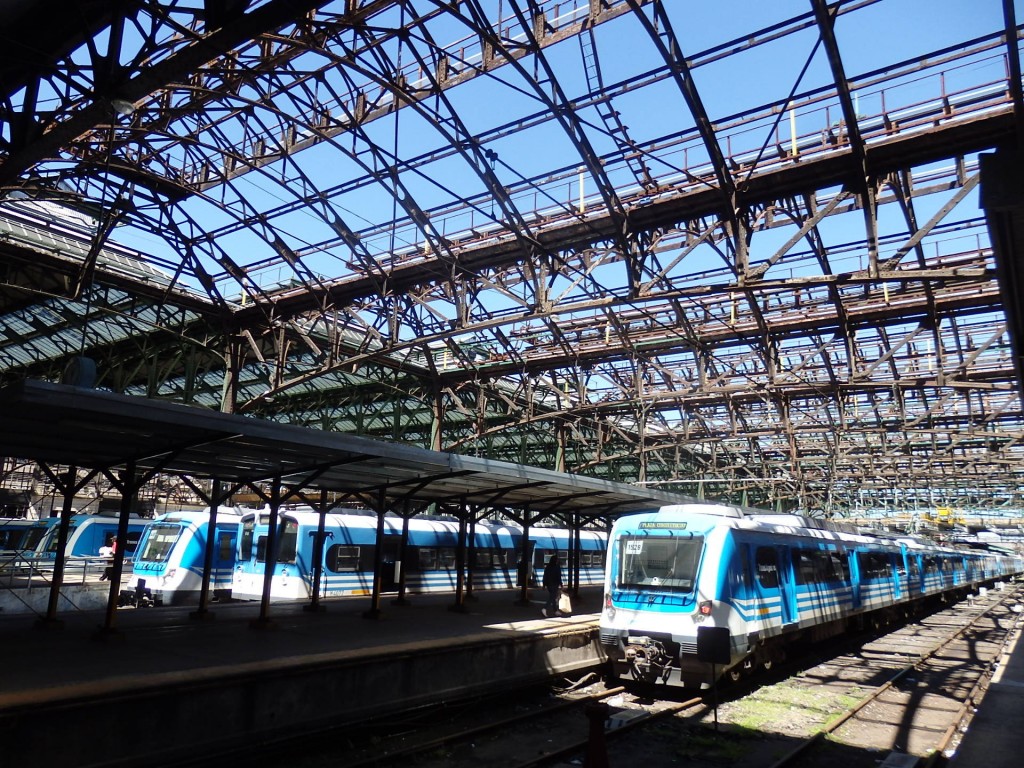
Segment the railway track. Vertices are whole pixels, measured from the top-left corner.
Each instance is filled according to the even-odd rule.
[[[864,646],[859,653],[815,668],[802,678],[810,685],[834,688],[831,695],[850,696],[858,685],[866,689],[864,696],[853,706],[809,737],[800,746],[774,764],[780,768],[805,768],[823,764],[821,760],[841,758],[844,766],[877,766],[879,753],[888,751],[884,758],[894,765],[939,764],[981,698],[1020,618],[1019,589],[1005,594],[993,593],[914,623]],[[850,661],[859,662],[854,668],[861,674],[850,674]],[[879,677],[889,678],[878,684]]]
[[[626,689],[605,687],[597,673],[562,688],[510,692],[492,699],[453,703],[335,735],[326,742],[291,750],[278,761],[264,760],[263,765],[296,768],[395,768],[567,768],[573,766],[640,768],[678,764],[693,768],[719,768],[724,764],[755,768],[808,768],[831,764],[861,768],[937,765],[958,738],[962,725],[977,704],[1014,628],[1020,624],[1023,588],[1012,586],[945,609],[819,661],[807,661],[796,672],[774,673],[776,682],[728,687],[719,693],[720,705],[713,710],[710,696],[673,701],[645,699]]]

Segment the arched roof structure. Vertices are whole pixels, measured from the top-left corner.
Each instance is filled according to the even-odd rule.
[[[30,1],[3,5],[0,22],[0,382],[74,379],[84,358],[95,363],[100,389],[429,448],[673,490],[693,496],[834,514],[936,507],[1019,510],[1022,505],[1022,426],[1012,220],[993,236],[991,222],[1015,207],[1012,169],[1022,115],[1018,20],[1013,2],[933,3],[881,0],[685,3],[626,0],[124,0],[80,3],[65,16]],[[985,154],[1003,194],[987,213],[979,207]]]

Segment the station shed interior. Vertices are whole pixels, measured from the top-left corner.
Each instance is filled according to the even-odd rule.
[[[377,516],[378,543],[385,515],[451,514],[461,533],[494,514],[525,528],[554,522],[575,530],[656,505],[707,501],[912,532],[938,520],[941,533],[989,528],[1024,548],[1024,99],[1021,0],[715,0],[87,0],[59,3],[0,1],[0,498],[6,515],[58,514],[64,532],[73,513],[117,505],[122,534],[131,514],[238,503],[277,512],[291,502],[326,510],[355,501]],[[3,724],[30,750],[25,728],[68,757],[124,741],[90,687],[73,717],[62,701],[39,717],[8,708]],[[207,736],[209,710],[179,705],[174,677],[151,714],[177,713],[183,736]],[[116,552],[101,634],[114,635],[125,553]],[[244,675],[236,680],[236,711],[274,720]],[[34,660],[73,634],[65,630],[20,638]],[[62,626],[57,606],[63,562],[57,558],[43,627]],[[252,638],[290,664],[289,638],[266,631]],[[281,665],[289,702],[309,699],[305,678]],[[55,711],[84,735],[61,743],[51,737]],[[139,737],[163,732],[131,704]],[[271,623],[268,577],[254,627]],[[569,645],[535,631],[522,648]],[[190,622],[194,643],[203,643],[216,622]],[[207,614],[211,546],[196,618]],[[107,677],[118,643],[94,653]],[[136,679],[124,679],[118,694],[144,701]],[[381,614],[378,578],[365,616]],[[465,597],[461,560],[454,607]],[[327,702],[360,704],[355,692]]]
[[[128,496],[197,503],[218,497],[210,483],[255,484],[301,475],[303,488],[367,496],[379,508],[402,498],[580,513],[604,505],[621,509],[666,499],[705,499],[832,518],[912,518],[924,511],[957,509],[1009,527],[1024,521],[1024,411],[1021,404],[1021,143],[1024,121],[1017,8],[1012,0],[946,4],[935,25],[911,24],[923,8],[898,0],[802,0],[743,10],[641,0],[343,0],[128,0],[84,3],[53,19],[43,3],[11,2],[0,8],[0,381],[4,388],[4,486],[33,496],[56,495],[67,467],[88,467],[113,495],[129,460],[145,481]],[[306,449],[280,455],[291,428],[304,429]],[[177,406],[202,414],[168,418]],[[346,439],[363,445],[346,460]]]

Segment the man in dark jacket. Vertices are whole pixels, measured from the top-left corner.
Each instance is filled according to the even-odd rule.
[[[550,558],[545,568],[543,576],[543,585],[548,591],[548,599],[542,612],[545,617],[549,617],[557,615],[559,594],[560,590],[563,585],[560,561],[557,552]]]

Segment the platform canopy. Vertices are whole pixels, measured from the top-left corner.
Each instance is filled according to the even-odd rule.
[[[665,504],[698,502],[692,498],[637,486],[502,462],[379,441],[84,388],[26,380],[0,390],[0,420],[6,425],[0,436],[0,454],[23,456],[46,465],[71,465],[88,469],[152,471],[218,480],[231,484],[258,486],[280,480],[284,487],[309,491],[326,490],[344,497],[365,499],[371,506],[382,500],[388,508],[407,501],[425,506],[434,502],[527,510],[532,514],[613,514],[647,509]]]

